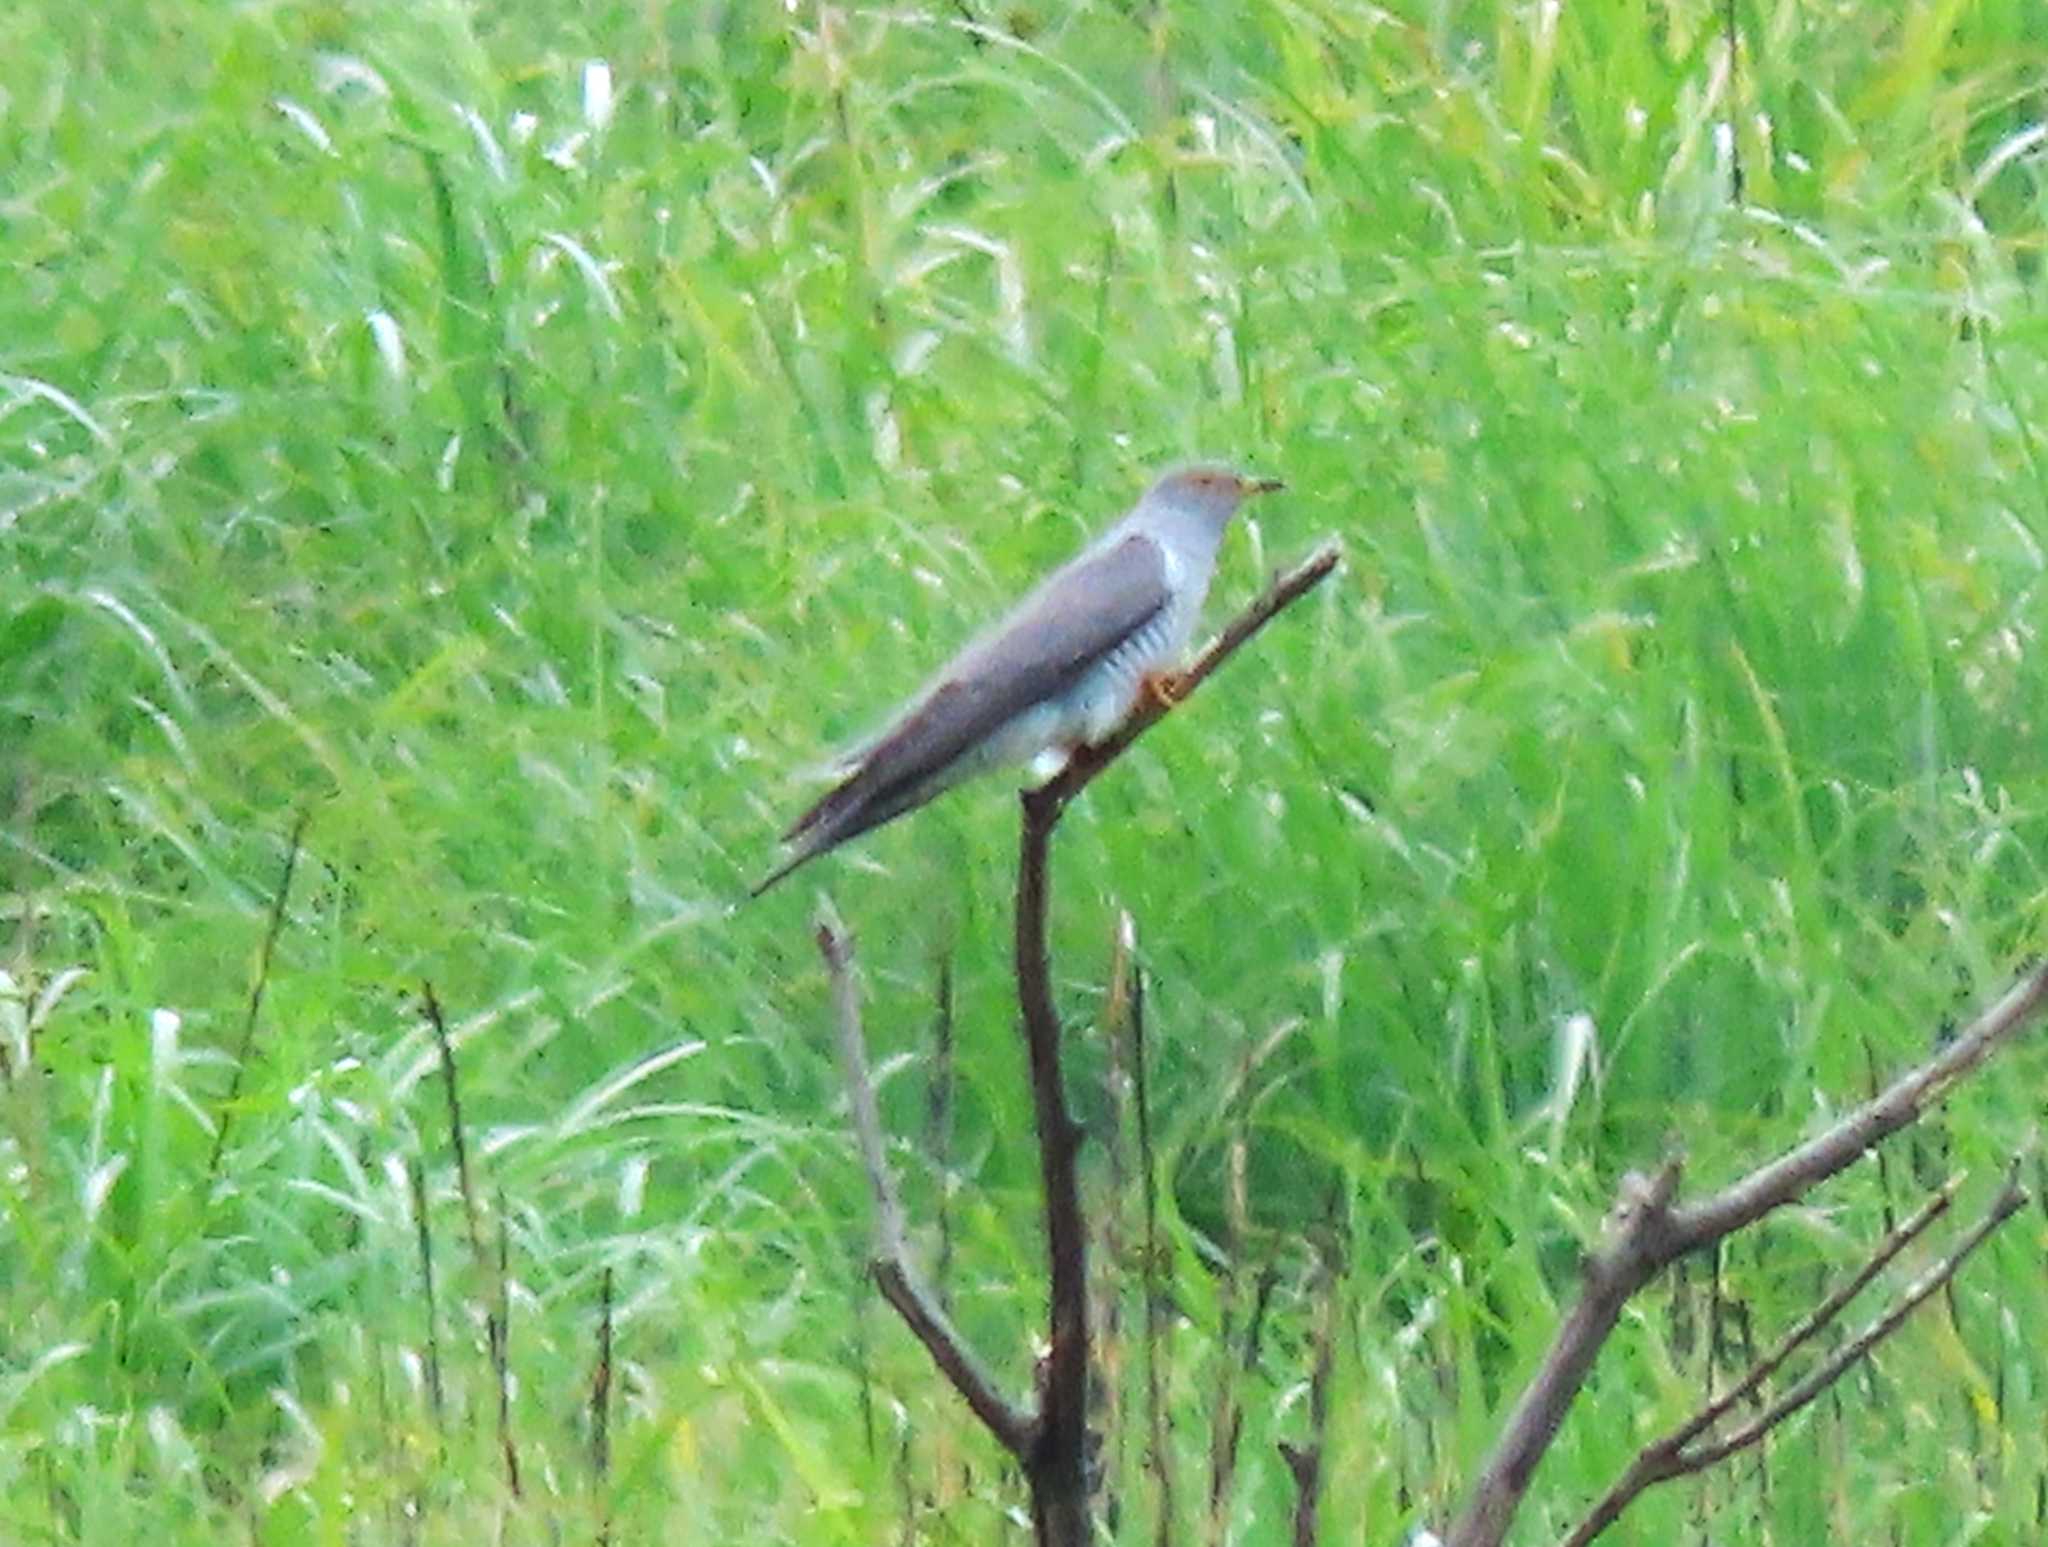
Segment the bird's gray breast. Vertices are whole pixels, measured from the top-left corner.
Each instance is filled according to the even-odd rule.
[[[1115,731],[1133,707],[1145,677],[1172,664],[1180,643],[1171,613],[1175,610],[1167,607],[1112,649],[1076,683],[1066,699],[1072,738],[1091,744],[1099,743]]]
[[[1176,666],[1202,606],[1212,563],[1198,562],[1205,556],[1176,553],[1170,543],[1158,543],[1166,581],[1166,600],[1162,606],[1106,650],[1063,696],[1063,731],[1067,739],[1097,745],[1119,728],[1134,706],[1145,678]]]

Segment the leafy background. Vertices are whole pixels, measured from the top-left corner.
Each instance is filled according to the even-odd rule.
[[[999,788],[968,790],[735,912],[813,766],[1173,459],[1216,454],[1289,479],[1226,551],[1217,610],[1328,532],[1348,567],[1091,792],[1061,834],[1055,941],[1116,1311],[1136,1325],[1128,1151],[1106,994],[1119,912],[1137,921],[1166,1237],[1168,1457],[1146,1454],[1129,1349],[1103,1450],[1123,1541],[1152,1541],[1163,1463],[1185,1540],[1203,1535],[1212,1410],[1259,1274],[1274,1282],[1223,1527],[1252,1542],[1283,1532],[1320,1264],[1339,1275],[1325,1541],[1390,1541],[1445,1514],[1543,1343],[1620,1173],[1679,1145],[1706,1186],[1853,1102],[2038,948],[2048,901],[2042,662],[2044,34],[2027,0],[928,4],[28,1],[0,55],[0,1042],[0,1536],[21,1542],[960,1541],[1020,1538],[1018,1484],[861,1281],[865,1202],[840,1105],[807,913],[824,887],[857,929],[899,1158],[961,1322],[1017,1386],[1040,1318],[1033,1158],[1004,964],[1014,817]],[[1617,1541],[2031,1541],[2048,1506],[2048,1216],[2032,1208],[1873,1364],[1742,1466],[1645,1500]],[[1539,1475],[1519,1540],[1545,1540],[1943,1175],[1981,1198],[2042,1119],[2043,1057],[2025,1048],[1893,1153],[1643,1300]],[[421,983],[433,983],[456,1043],[476,1212],[465,1209]],[[949,1137],[929,1120],[936,982],[954,990],[958,1091]],[[520,1497],[507,1488],[490,1345],[502,1296]],[[616,1353],[600,1468],[591,1396],[607,1273]]]

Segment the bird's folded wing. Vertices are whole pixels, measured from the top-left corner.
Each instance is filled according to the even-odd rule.
[[[1155,539],[1136,532],[1065,567],[1046,580],[996,631],[968,647],[932,687],[866,749],[848,778],[798,819],[786,836],[787,842],[851,816],[858,807],[878,808],[927,781],[1018,714],[1062,692],[1154,618],[1170,599],[1166,558]]]

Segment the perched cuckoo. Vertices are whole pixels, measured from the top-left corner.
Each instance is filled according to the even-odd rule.
[[[1053,776],[1075,749],[1104,741],[1121,725],[1148,685],[1176,666],[1200,615],[1225,529],[1244,499],[1282,486],[1216,466],[1195,466],[1169,472],[1154,483],[1126,516],[1033,591],[994,629],[967,646],[869,740],[842,757],[832,770],[838,782],[783,834],[788,856],[752,890],[756,896],[804,863],[929,801],[965,778],[1000,765],[1025,763],[1038,782]]]

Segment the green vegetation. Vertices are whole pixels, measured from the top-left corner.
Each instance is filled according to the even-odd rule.
[[[1216,610],[1331,531],[1349,564],[1087,795],[1059,841],[1054,940],[1081,1109],[1109,1135],[1103,1006],[1119,909],[1138,921],[1173,1296],[1166,1379],[1184,1540],[1195,1541],[1232,1279],[1277,1272],[1233,1504],[1245,1541],[1280,1540],[1291,1489],[1274,1440],[1303,1438],[1313,1241],[1343,1272],[1324,1540],[1387,1542],[1446,1511],[1536,1354],[1621,1173],[1682,1142],[1695,1183],[1719,1181],[1854,1100],[2042,946],[2048,915],[2044,234],[2048,42],[2032,0],[1738,1],[1732,69],[1720,1],[817,4],[27,0],[0,57],[0,1541],[421,1542],[879,1542],[996,1541],[1021,1489],[860,1275],[867,1204],[841,1106],[808,910],[825,886],[858,933],[884,1099],[923,1221],[943,1191],[925,1121],[936,963],[958,991],[951,1291],[961,1323],[1015,1385],[1041,1320],[1035,1174],[1005,958],[1016,819],[999,787],[966,790],[731,913],[816,763],[1174,458],[1221,455],[1290,480],[1226,549]],[[1616,1542],[2034,1541],[2048,1492],[2048,1281],[2038,1206],[1993,1239],[1947,1296],[1753,1461],[1646,1498]],[[2028,1044],[1904,1144],[1641,1302],[1539,1475],[1518,1539],[1544,1542],[1945,1174],[1964,1168],[1967,1211],[2042,1118],[2048,1059]],[[502,1228],[521,1500],[508,1498],[488,1344]],[[423,979],[455,1033],[478,1220],[465,1218]],[[1153,1500],[1136,1431],[1108,1443],[1126,1542],[1150,1542]],[[617,1303],[608,1468],[597,1473],[590,1398],[606,1272]],[[419,1164],[435,1252],[439,1416],[409,1172]],[[1248,1231],[1224,1207],[1234,1109],[1248,1126]],[[269,916],[299,814],[306,834],[253,1024]],[[1598,1063],[1560,1100],[1565,1026],[1589,1016]]]

